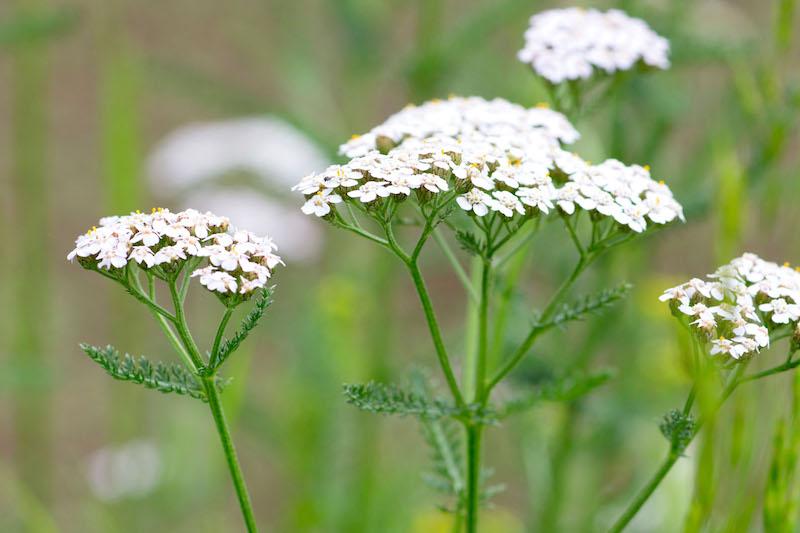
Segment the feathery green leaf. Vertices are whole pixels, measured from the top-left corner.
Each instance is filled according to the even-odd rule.
[[[224,362],[241,344],[255,327],[263,316],[267,308],[272,302],[273,286],[262,289],[261,294],[254,307],[245,317],[242,321],[240,326],[231,339],[225,339],[221,344],[216,354],[212,354],[209,368],[213,371],[219,368]]]
[[[435,420],[445,417],[461,414],[461,410],[443,399],[430,399],[421,394],[405,390],[394,384],[385,384],[374,382],[370,382],[366,384],[344,384],[344,392],[347,403],[351,404],[364,411],[381,414],[396,414],[402,416],[413,415],[422,419]]]
[[[672,450],[678,453],[682,453],[691,441],[695,434],[696,423],[693,417],[689,414],[685,414],[681,411],[677,409],[672,409],[663,418],[659,426],[660,431],[670,443]]]
[[[455,236],[461,248],[471,255],[480,256],[484,255],[486,244],[473,233],[469,231],[457,230]]]
[[[562,325],[567,322],[581,320],[590,314],[599,312],[612,305],[616,302],[626,297],[632,288],[632,285],[628,283],[622,283],[616,287],[603,290],[597,293],[585,296],[573,302],[564,305],[561,309],[550,321],[540,325],[543,328],[549,328]]]
[[[202,385],[194,375],[181,365],[158,362],[153,363],[144,357],[135,358],[127,354],[121,356],[115,348],[109,345],[105,349],[86,344],[81,344],[81,349],[93,360],[106,370],[109,375],[118,380],[134,382],[163,393],[175,393],[206,401],[206,396]]]

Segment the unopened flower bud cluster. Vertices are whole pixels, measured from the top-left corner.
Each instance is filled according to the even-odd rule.
[[[652,179],[648,168],[635,165],[627,166],[613,159],[594,166],[560,147],[558,131],[567,133],[572,127],[564,116],[548,109],[552,123],[560,126],[543,128],[530,122],[516,122],[486,109],[498,107],[497,101],[487,102],[481,99],[458,99],[455,107],[448,102],[430,103],[420,107],[442,105],[469,116],[469,128],[420,128],[415,134],[409,119],[403,139],[386,154],[379,150],[379,137],[372,137],[372,145],[347,143],[342,148],[343,153],[360,153],[371,145],[372,150],[354,158],[345,165],[333,165],[321,173],[309,175],[293,188],[306,196],[303,212],[321,217],[328,216],[336,205],[344,201],[356,201],[372,206],[388,198],[401,200],[411,196],[422,204],[437,195],[449,194],[461,209],[479,217],[495,212],[505,217],[530,216],[558,209],[570,216],[578,208],[610,218],[636,232],[644,232],[649,222],[664,224],[683,216],[682,209],[667,186]],[[396,115],[387,121],[396,124],[399,120]],[[457,124],[452,116],[449,123]]]
[[[554,84],[558,84],[566,81],[591,78],[596,68],[609,74],[630,69],[640,62],[651,67],[665,69],[669,67],[669,42],[651,30],[645,22],[614,9],[604,12],[595,9],[568,8],[545,11],[531,17],[529,27],[525,34],[525,44],[518,54],[520,61],[531,65],[536,73]]]
[[[260,237],[243,230],[229,231],[229,222],[227,218],[190,209],[175,214],[166,209],[155,209],[149,214],[138,212],[125,216],[115,216],[101,219],[98,226],[76,239],[75,247],[68,255],[69,260],[77,259],[85,268],[118,272],[132,263],[161,277],[177,272],[192,258],[206,258],[209,264],[192,272],[209,291],[246,295],[266,285],[272,270],[281,260],[275,253],[276,247],[270,239]]]
[[[754,254],[748,253],[719,268],[705,280],[695,278],[686,283],[669,289],[659,298],[663,301],[669,301],[675,313],[687,317],[691,326],[711,342],[711,355],[721,354],[737,359],[749,356],[768,346],[770,331],[781,328],[790,328],[796,332],[800,318],[800,272],[786,264],[781,265],[763,260]]]

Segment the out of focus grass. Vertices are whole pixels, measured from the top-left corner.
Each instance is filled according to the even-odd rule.
[[[78,352],[77,340],[124,343],[125,351],[155,353],[166,349],[138,307],[63,260],[72,238],[101,215],[148,207],[155,195],[144,175],[143,158],[160,137],[186,122],[268,112],[288,119],[335,156],[335,146],[410,102],[452,93],[502,96],[529,106],[544,99],[544,89],[514,57],[530,14],[557,3],[513,0],[378,2],[351,0],[336,2],[273,0],[267,2],[182,0],[154,6],[130,0],[57,2],[0,4],[0,160],[2,164],[2,279],[0,387],[0,531],[234,531],[238,525],[235,504],[210,428],[195,406],[111,383]],[[489,462],[509,487],[486,522],[486,531],[602,531],[667,449],[656,425],[661,414],[682,401],[689,383],[682,357],[682,341],[656,297],[660,290],[749,249],[777,261],[800,262],[798,192],[800,89],[797,9],[793,0],[726,2],[640,2],[631,0],[591,4],[621,7],[644,19],[673,42],[673,69],[626,81],[608,104],[581,118],[578,151],[594,161],[608,156],[650,165],[687,207],[688,222],[606,259],[585,282],[586,289],[625,280],[635,283],[634,295],[610,314],[551,337],[517,376],[520,383],[576,366],[617,368],[613,382],[574,405],[545,405],[497,432],[488,444]],[[345,406],[340,395],[341,382],[399,379],[413,365],[433,362],[409,287],[385,256],[333,232],[326,234],[326,252],[316,264],[290,265],[277,275],[278,291],[264,330],[250,342],[235,373],[235,428],[260,521],[274,531],[448,531],[448,521],[433,507],[437,496],[419,482],[429,453],[410,422],[369,417]],[[631,527],[639,531],[678,531],[687,523],[708,531],[759,529],[766,490],[769,516],[783,516],[788,480],[770,471],[768,458],[785,465],[793,421],[773,444],[777,419],[795,420],[788,379],[780,378],[739,391],[706,439],[692,449]],[[109,503],[89,491],[85,464],[94,450],[133,438],[151,438],[163,453],[163,480],[152,493]],[[569,262],[568,248],[546,231],[531,249],[519,279],[538,302]],[[449,341],[459,344],[465,302],[441,257],[432,252],[424,260]],[[525,322],[525,311],[512,294],[508,322]],[[192,322],[211,324],[203,302],[193,302]],[[210,461],[219,467],[208,472],[196,466]]]

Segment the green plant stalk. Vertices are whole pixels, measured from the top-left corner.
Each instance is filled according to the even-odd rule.
[[[169,286],[175,308],[175,324],[180,338],[184,347],[195,366],[195,374],[202,380],[210,408],[226,459],[245,523],[249,532],[256,532],[257,528],[251,501],[224,412],[216,385],[216,371],[206,375],[199,375],[197,371],[205,369],[202,357],[192,336],[187,325],[182,301],[175,281],[171,281]],[[221,322],[215,343],[218,349],[220,339],[224,331],[224,326],[230,318],[228,309]],[[211,354],[212,358],[216,356],[216,351]]]
[[[453,398],[459,406],[464,406],[464,400],[448,357],[436,316],[422,275],[416,260],[413,260],[407,263],[411,276],[420,300],[436,351],[438,360]]]
[[[466,457],[466,484],[466,495],[465,524],[467,533],[475,533],[477,529],[481,495],[481,446],[483,426],[480,422],[466,421],[465,425],[467,450]],[[475,388],[473,401],[483,407],[486,403],[483,399],[485,395],[486,377],[485,379],[488,347],[489,295],[491,282],[492,268],[491,257],[485,257],[482,262],[480,298],[478,310],[478,350],[475,362]],[[487,239],[487,247],[490,245]]]
[[[480,485],[481,469],[480,464],[483,427],[480,423],[467,425],[466,430],[467,435],[466,450],[467,471],[466,482],[467,486],[466,503],[465,524],[467,533],[476,533],[478,525],[478,518],[480,503]]]
[[[243,516],[248,532],[257,532],[257,527],[251,501],[232,438],[219,397],[219,392],[215,384],[215,376],[205,376],[203,381],[208,401],[229,469]]]
[[[638,493],[619,518],[608,531],[611,533],[618,533],[623,531],[661,483],[681,455],[679,450],[671,449],[664,461],[648,482]],[[716,405],[709,416],[714,415],[740,384],[758,380],[773,375],[794,369],[800,365],[800,360],[792,361],[790,357],[786,362],[770,369],[743,377],[737,376],[726,386]],[[687,444],[688,445],[701,430],[705,420],[699,420],[693,433]],[[694,388],[692,388],[683,413],[688,414],[694,397]]]

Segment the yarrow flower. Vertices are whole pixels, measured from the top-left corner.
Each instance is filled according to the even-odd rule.
[[[112,277],[123,280],[126,267],[136,265],[162,279],[167,279],[181,272],[190,261],[193,269],[198,267],[206,260],[208,265],[191,272],[191,277],[200,277],[200,283],[213,292],[247,296],[257,289],[265,287],[273,269],[283,261],[274,252],[278,249],[269,238],[263,238],[243,230],[230,230],[227,218],[190,209],[175,214],[166,209],[153,209],[150,214],[136,212],[126,216],[107,217],[100,220],[99,225],[76,239],[75,247],[66,258],[77,261],[85,268],[101,271]]]
[[[410,105],[390,117],[383,123],[363,135],[355,135],[351,140],[340,147],[341,153],[349,157],[363,156],[376,149],[385,153],[409,138],[422,139],[443,135],[456,139],[476,133],[488,138],[494,137],[509,138],[517,135],[526,136],[533,132],[558,141],[570,144],[578,140],[579,134],[572,124],[561,114],[543,105],[528,109],[499,98],[488,100],[478,97],[453,97],[446,100],[432,100],[418,106]]]
[[[754,254],[748,253],[719,268],[705,280],[695,278],[683,284],[666,290],[660,298],[661,301],[669,302],[675,314],[687,318],[691,327],[711,343],[711,355],[722,354],[738,359],[752,355],[769,344],[770,333],[776,329],[789,327],[794,332],[800,330],[800,272],[787,264],[781,265],[763,260]]]
[[[566,81],[590,78],[598,69],[609,74],[630,69],[640,63],[650,67],[665,69],[669,67],[669,42],[651,30],[644,21],[629,16],[622,11],[613,9],[603,13],[595,9],[568,8],[544,11],[531,17],[529,27],[525,34],[525,44],[518,54],[519,60],[530,65],[537,74],[555,85]]]
[[[628,166],[613,159],[594,166],[560,147],[559,140],[576,138],[577,134],[564,116],[551,110],[528,110],[500,100],[490,102],[477,98],[456,98],[446,101],[430,102],[395,115],[369,133],[343,145],[340,151],[347,155],[359,154],[343,165],[334,165],[322,172],[306,176],[293,189],[305,195],[304,213],[324,217],[336,215],[334,203],[357,202],[356,207],[373,209],[388,199],[399,201],[412,197],[422,205],[435,197],[452,201],[463,210],[481,218],[494,211],[507,218],[543,214],[559,209],[568,216],[576,212],[576,207],[595,215],[613,218],[618,224],[635,232],[643,232],[649,223],[664,224],[683,217],[682,208],[666,185],[651,178],[649,168],[636,165]],[[533,120],[526,112],[547,111],[547,120]],[[432,124],[428,124],[415,110],[431,110]],[[379,149],[392,146],[386,154]],[[380,140],[391,135],[390,142]],[[503,119],[503,109],[510,116]]]

